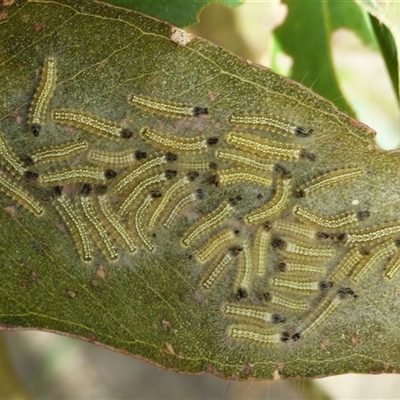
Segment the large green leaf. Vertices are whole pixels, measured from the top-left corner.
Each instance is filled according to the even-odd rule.
[[[398,2],[384,2],[384,3],[372,0],[354,0],[357,3],[374,17],[372,21],[374,29],[380,44],[382,53],[385,60],[388,71],[398,99],[399,97],[399,71],[398,57],[400,42],[400,26],[399,22],[400,12],[400,6]]]
[[[398,257],[399,216],[398,154],[377,149],[372,131],[338,111],[331,103],[272,71],[253,66],[204,41],[142,15],[86,0],[21,0],[3,9],[1,25],[1,83],[0,127],[6,144],[1,146],[0,322],[2,329],[21,327],[60,332],[124,352],[182,372],[209,372],[232,378],[310,377],[349,372],[385,372],[399,369],[399,312],[398,275],[387,281],[383,278],[388,256]],[[132,255],[113,242],[115,222],[107,220],[95,206],[93,218],[84,206],[98,200],[102,193],[95,190],[86,197],[73,178],[64,187],[61,198],[51,186],[64,184],[59,175],[52,185],[45,184],[52,172],[67,166],[72,174],[83,174],[95,149],[103,151],[137,150],[148,152],[147,159],[135,161],[133,167],[114,167],[101,158],[100,170],[115,169],[106,194],[114,219],[124,214],[120,222],[139,248]],[[33,156],[39,148],[59,145],[73,139],[89,142],[89,151],[58,161],[59,151],[48,162],[27,167],[31,174],[25,174],[13,152],[19,157]],[[294,221],[294,205],[331,217],[344,212],[352,222],[346,227],[326,229],[326,218],[318,225],[305,222],[295,225],[295,234],[286,231],[281,223]],[[158,189],[163,196],[155,198],[154,207],[172,192],[168,190],[182,175],[164,181],[166,170],[189,172],[194,181],[176,191],[152,230],[148,221],[154,211],[149,195]],[[178,159],[135,177],[127,192],[116,189],[126,174],[140,168],[162,151],[177,153]],[[200,263],[199,249],[210,250],[202,244],[219,229],[228,227],[241,232],[225,245],[219,242],[214,260]],[[182,239],[225,201],[229,205],[222,225],[202,224],[208,231],[186,247]],[[115,121],[134,132],[133,138],[116,140],[90,134],[106,123],[99,118]],[[260,254],[254,235],[269,227],[266,220],[272,224],[273,241],[266,245],[268,256],[251,267],[249,256]],[[333,280],[332,273],[351,248],[363,259],[354,272]],[[48,93],[51,98],[45,115],[39,118],[42,128],[36,138],[27,122],[32,99],[35,110]],[[41,68],[53,58],[57,61],[57,83],[53,97],[50,84],[39,85]],[[231,158],[234,146],[243,160],[254,162],[256,154],[263,154],[264,172],[221,159],[221,152]],[[53,122],[59,108],[72,108],[83,129]],[[101,225],[106,231],[90,263],[82,262],[81,237],[88,253],[92,249],[92,235],[101,235]],[[255,225],[250,218],[253,211],[265,205],[276,204],[275,213]],[[349,232],[370,227],[377,234],[366,243],[352,243]],[[325,175],[325,186],[308,195],[304,184],[320,174],[337,169],[336,173]],[[207,277],[213,267],[232,256],[232,262],[213,283]],[[165,228],[165,219],[185,198],[192,201],[180,211],[170,228]],[[235,123],[233,117],[254,116],[263,116],[257,126]],[[28,212],[33,196],[45,210],[40,218]],[[274,301],[284,297],[301,305],[293,310],[277,305]],[[305,255],[289,256],[293,243],[303,243]],[[107,261],[106,248],[116,248],[118,261]],[[268,156],[267,144],[275,151],[285,145],[289,148],[280,155]],[[242,317],[225,315],[229,303],[233,312],[241,307]],[[71,202],[72,211],[59,212],[62,200]],[[394,220],[392,231],[381,231],[381,224]],[[318,257],[321,247],[332,256],[322,262]],[[282,272],[282,261],[301,272]],[[83,112],[96,116],[85,127]],[[138,193],[138,198],[123,213],[124,205]],[[145,132],[164,132],[151,141]],[[136,96],[136,108],[126,101],[131,94]],[[202,188],[205,198],[184,197],[196,194]],[[294,288],[277,287],[284,279]],[[186,153],[195,142],[198,152]],[[7,195],[11,190],[22,207]],[[79,179],[102,181],[103,176]],[[147,108],[137,102],[148,97]],[[348,171],[354,172],[354,179],[345,179]],[[266,268],[265,274],[258,274],[255,268]],[[276,322],[254,321],[257,317]],[[314,234],[329,231],[328,237]],[[309,273],[310,267],[321,272]],[[34,97],[38,85],[42,90]]]
[[[108,0],[106,1],[114,5],[132,9],[152,16],[161,20],[167,21],[177,26],[181,27],[198,22],[198,14],[203,7],[211,2],[208,0],[183,1],[175,0],[159,0],[155,1],[141,0]],[[218,2],[234,7],[242,4],[242,0],[218,0]]]
[[[375,45],[369,26],[362,10],[352,1],[341,2],[326,0],[303,2],[288,0],[283,2],[288,5],[288,14],[283,24],[274,31],[275,37],[278,44],[275,48],[275,52],[282,51],[293,58],[293,65],[290,77],[312,89],[319,94],[335,103],[339,109],[354,114],[341,92],[332,59],[331,48],[331,36],[334,31],[340,28],[352,30],[366,43],[372,46]]]

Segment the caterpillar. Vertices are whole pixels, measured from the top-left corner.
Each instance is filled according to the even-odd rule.
[[[28,118],[28,123],[31,127],[31,130],[34,136],[39,136],[41,129],[44,124],[48,105],[56,87],[56,80],[57,76],[56,69],[56,62],[54,58],[50,57],[44,61],[40,82],[33,97],[30,108]]]
[[[197,117],[208,114],[208,109],[205,107],[195,107],[183,104],[184,103],[177,103],[153,99],[152,98],[138,95],[129,95],[128,98],[128,103],[134,106],[153,113],[158,114],[169,117],[176,118],[184,118]]]
[[[113,121],[109,121],[93,114],[84,111],[72,109],[53,109],[51,112],[51,117],[53,122],[81,129],[87,132],[106,138],[115,140],[124,139],[128,139],[133,136],[133,132],[128,129],[121,126]]]

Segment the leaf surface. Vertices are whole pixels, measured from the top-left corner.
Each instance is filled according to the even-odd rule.
[[[1,80],[0,130],[2,134],[0,188],[0,323],[2,328],[34,328],[67,334],[154,362],[166,368],[189,373],[208,372],[235,379],[331,375],[349,372],[389,372],[399,369],[399,317],[398,274],[384,280],[389,257],[398,257],[399,217],[398,154],[377,149],[373,131],[339,112],[332,104],[303,87],[271,71],[247,63],[205,41],[144,16],[87,0],[23,0],[3,9],[0,68]],[[341,213],[355,217],[348,226],[333,229],[295,218],[296,205],[337,222]],[[336,267],[351,250],[363,258],[355,270],[334,279]],[[374,236],[366,243],[351,242],[352,230],[371,229]],[[123,150],[135,158],[131,166],[115,166],[113,156]],[[65,156],[65,143],[87,142],[88,149]],[[138,248],[132,255],[121,242],[121,225]],[[98,203],[101,197],[109,202],[110,218],[101,213]],[[39,217],[30,212],[34,198],[45,212]],[[165,197],[169,199],[152,226],[150,220]],[[257,235],[264,231],[266,256],[257,244]],[[163,161],[141,173],[137,170],[156,158]],[[55,59],[57,81],[53,89],[51,63]],[[230,228],[226,243],[214,234]],[[99,168],[102,174],[92,177],[88,168]],[[36,114],[42,128],[31,130]],[[296,223],[292,234],[281,223]],[[43,148],[51,154],[49,162],[43,162]],[[282,262],[299,272],[283,271]],[[382,231],[387,221],[393,222],[389,231]],[[263,210],[267,216],[257,220],[257,213]],[[291,254],[295,244],[302,254]],[[93,151],[103,155],[94,162]],[[176,212],[169,226],[165,221]],[[359,269],[371,259],[368,269]],[[107,160],[101,152],[112,152]],[[229,157],[240,155],[240,163]],[[324,173],[322,181],[311,181]],[[304,239],[302,231],[312,235]]]

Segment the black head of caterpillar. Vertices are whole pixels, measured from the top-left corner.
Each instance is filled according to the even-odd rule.
[[[175,153],[170,152],[166,152],[165,154],[165,158],[167,162],[173,162],[177,161],[178,157]]]
[[[204,107],[198,107],[198,106],[193,108],[193,115],[194,117],[198,117],[202,115],[208,115],[208,108]]]
[[[93,189],[92,185],[85,183],[86,184],[82,184],[79,189],[79,194],[83,196],[89,196]]]
[[[148,158],[147,157],[147,152],[142,151],[138,150],[136,151],[135,152],[135,156],[136,160],[140,160]]]
[[[297,126],[294,130],[294,134],[299,137],[307,137],[311,135],[314,131],[315,130],[311,129],[307,130],[300,126]]]
[[[245,289],[241,288],[238,288],[236,293],[235,296],[237,300],[239,300],[244,299],[248,297],[248,293]]]
[[[125,128],[123,128],[120,130],[120,134],[121,138],[126,139],[132,138],[133,136],[133,131],[130,130]]]
[[[347,296],[351,296],[355,299],[357,299],[359,297],[351,288],[347,287],[348,288],[342,287],[340,287],[337,291],[338,295],[342,298],[346,298]]]
[[[41,125],[37,123],[33,123],[31,126],[31,130],[34,136],[37,137],[39,136],[41,129]]]
[[[109,169],[105,171],[104,175],[106,179],[111,179],[116,177],[118,173],[113,170]]]
[[[27,170],[26,172],[25,170],[23,177],[26,181],[30,182],[35,181],[38,179],[39,175],[38,173],[31,171]]]

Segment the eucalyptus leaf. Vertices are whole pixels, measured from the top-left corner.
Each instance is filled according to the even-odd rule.
[[[398,370],[399,307],[397,263],[400,226],[397,208],[400,200],[398,154],[377,149],[373,131],[342,113],[329,102],[300,85],[269,70],[248,63],[199,38],[146,16],[88,0],[21,0],[2,9],[1,37],[0,174],[0,329],[30,328],[58,332],[105,346],[187,374],[207,372],[234,379],[293,377],[312,377],[350,372],[378,373]],[[347,260],[350,253],[361,261],[353,265]],[[127,245],[130,240],[137,247],[135,251]]]

